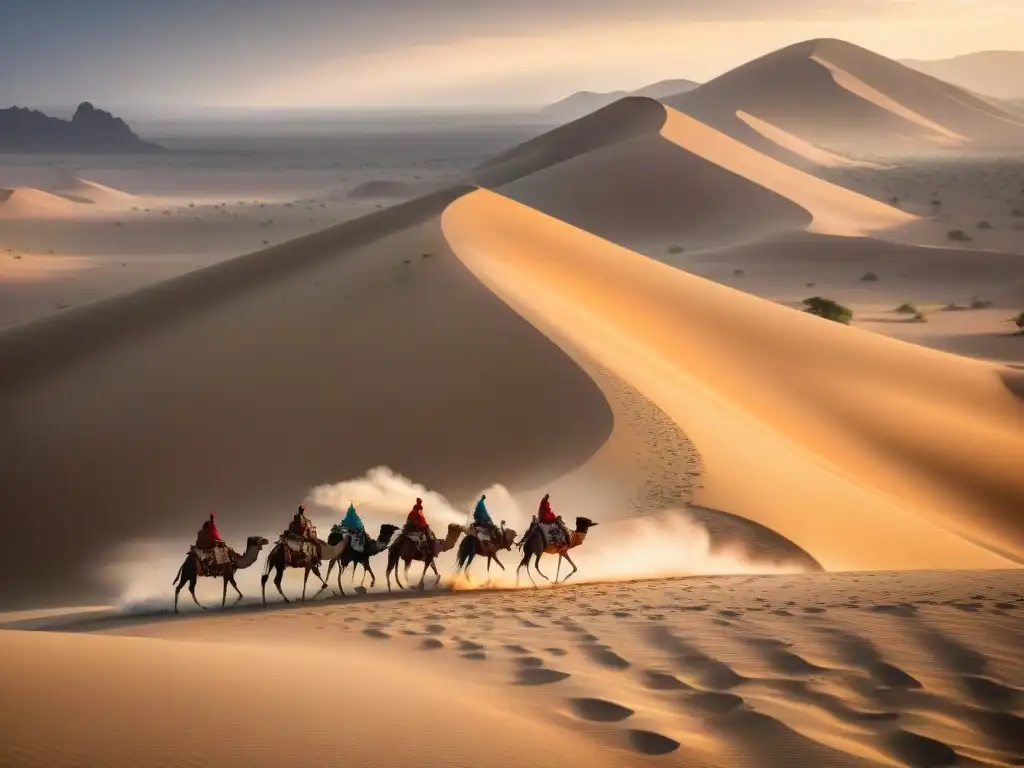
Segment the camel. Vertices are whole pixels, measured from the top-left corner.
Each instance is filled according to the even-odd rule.
[[[435,541],[432,553],[427,553],[425,558],[422,549],[403,532],[389,548],[386,575],[389,593],[391,589],[391,573],[395,570],[395,580],[399,588],[404,589],[397,572],[398,561],[404,561],[407,579],[410,565],[413,560],[425,562],[418,589],[423,589],[426,571],[428,567],[432,569],[437,577],[436,586],[440,581],[441,577],[434,562],[437,556],[454,548],[460,535],[464,532],[464,528],[456,523],[450,523],[447,528],[447,533],[444,539]]]
[[[261,549],[269,543],[268,539],[257,536],[249,536],[244,554],[240,554],[229,548],[229,561],[227,565],[213,567],[207,572],[202,574],[203,577],[223,577],[222,609],[226,603],[226,591],[229,583],[238,593],[236,604],[243,596],[235,580],[237,570],[250,567],[257,559]],[[190,593],[194,601],[201,609],[207,610],[196,598],[195,589],[200,574],[195,550],[191,549],[172,583],[176,586],[174,601],[174,613],[178,613],[178,600],[181,589],[188,583]]]
[[[284,593],[281,585],[285,569],[289,567],[303,567],[305,572],[303,584],[302,601],[306,600],[306,588],[310,571],[314,573],[321,582],[321,587],[314,596],[314,600],[328,585],[320,573],[319,568],[320,563],[337,559],[343,554],[348,542],[347,538],[343,538],[332,546],[318,538],[314,538],[317,548],[317,555],[304,565],[291,566],[286,559],[285,546],[284,540],[279,540],[269,552],[267,558],[265,568],[261,581],[262,585],[263,603],[266,604],[265,588],[271,569],[276,569],[274,583],[278,591],[286,602],[291,602]]]
[[[345,595],[342,585],[342,575],[346,567],[351,564],[353,568],[353,581],[357,566],[361,565],[364,569],[363,583],[368,573],[371,578],[371,589],[375,584],[375,576],[370,566],[370,559],[388,548],[391,538],[400,528],[390,524],[382,524],[378,538],[371,540],[367,540],[363,551],[357,551],[348,545],[340,556],[329,562],[327,573],[325,579],[329,579],[332,569],[337,562],[339,566],[337,579],[338,583],[338,591],[334,594]]]
[[[585,541],[588,530],[599,524],[584,517],[576,517],[576,530],[570,532],[568,544],[552,545],[547,545],[542,531],[538,524],[533,524],[518,544],[523,550],[523,558],[516,571],[518,586],[519,580],[519,571],[525,566],[532,583],[537,586],[530,572],[529,561],[531,557],[535,557],[534,568],[545,580],[550,581],[539,569],[539,561],[543,554],[558,554],[559,558],[555,581],[557,584],[562,559],[568,560],[573,569],[562,581],[568,580],[579,569],[568,554],[568,550],[582,545]]]
[[[469,579],[468,569],[477,555],[487,557],[488,584],[490,580],[489,574],[492,559],[504,572],[505,568],[498,558],[498,552],[502,550],[511,550],[517,536],[516,531],[504,528],[504,521],[502,521],[500,532],[501,539],[496,540],[492,539],[482,540],[471,534],[464,538],[458,548],[456,570],[461,569]]]

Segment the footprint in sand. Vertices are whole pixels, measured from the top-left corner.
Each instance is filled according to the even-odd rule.
[[[679,749],[680,743],[666,736],[655,732],[642,730],[628,730],[627,735],[627,742],[632,749],[644,755],[655,756],[669,754]]]
[[[363,634],[369,637],[376,639],[390,639],[391,635],[379,629],[373,628],[363,629]]]
[[[514,659],[514,663],[518,666],[524,668],[541,668],[545,665],[543,659],[533,656],[522,656]]]
[[[461,658],[468,660],[475,660],[473,661],[486,660],[487,657],[485,653],[481,651],[474,651],[462,654]]]
[[[555,684],[570,677],[569,674],[556,670],[542,667],[536,668],[524,667],[517,670],[515,684],[526,686],[538,686]]]
[[[521,654],[523,655],[531,653],[529,650],[520,645],[505,645],[504,648],[507,651],[514,654]]]
[[[593,698],[575,698],[569,700],[569,705],[576,716],[582,719],[595,722],[621,722],[634,714],[633,710],[608,700]]]
[[[438,639],[432,638],[424,640],[419,646],[421,650],[437,650],[444,647],[444,643]]]
[[[681,700],[680,705],[689,712],[700,715],[721,715],[732,711],[745,704],[745,700],[740,696],[731,693],[715,692],[698,692]]]
[[[586,656],[592,661],[599,665],[609,669],[620,670],[628,669],[632,665],[629,661],[623,658],[616,653],[608,646],[589,643],[583,646],[583,650]]]
[[[646,670],[641,673],[641,684],[646,688],[650,690],[661,691],[669,691],[692,690],[692,688],[671,674],[652,670]]]

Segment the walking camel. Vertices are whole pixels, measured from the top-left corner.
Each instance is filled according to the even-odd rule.
[[[406,577],[408,581],[408,570],[413,560],[424,562],[424,566],[419,585],[419,589],[423,589],[427,568],[431,568],[437,577],[436,586],[440,581],[441,577],[434,562],[437,556],[454,548],[460,536],[464,531],[463,527],[455,523],[450,523],[447,528],[447,534],[443,540],[436,540],[431,552],[424,546],[410,538],[404,530],[388,549],[388,562],[386,575],[389,593],[391,589],[391,572],[395,571],[395,580],[400,589],[404,589],[397,572],[397,567],[400,560],[404,562]]]
[[[488,583],[490,579],[489,575],[492,559],[504,572],[505,568],[498,557],[498,552],[502,550],[511,550],[517,536],[514,530],[504,528],[503,521],[500,531],[500,538],[496,539],[491,538],[481,539],[476,535],[471,534],[466,536],[459,545],[457,556],[456,570],[462,570],[470,580],[469,568],[477,555],[487,558]]]
[[[286,602],[291,602],[282,590],[282,579],[286,568],[304,568],[304,575],[302,601],[306,600],[306,591],[309,574],[313,572],[321,582],[321,587],[313,597],[316,598],[328,585],[320,573],[319,566],[322,562],[336,559],[342,555],[347,545],[347,539],[343,538],[333,546],[320,539],[291,540],[302,545],[314,544],[314,555],[303,554],[300,558],[285,551],[288,546],[284,539],[278,541],[268,554],[264,571],[261,580],[263,603],[266,604],[265,588],[272,568],[276,571],[274,583],[278,591]]]
[[[557,554],[559,558],[555,581],[557,584],[562,559],[567,560],[573,569],[562,581],[568,580],[579,569],[568,554],[568,550],[583,545],[589,529],[599,524],[585,517],[576,517],[576,530],[569,532],[569,541],[553,545],[548,545],[542,529],[539,524],[533,524],[524,536],[523,540],[519,544],[523,551],[523,558],[516,571],[517,586],[519,582],[519,571],[525,566],[528,575],[532,583],[537,586],[530,572],[529,559],[534,558],[534,568],[540,576],[546,580],[551,581],[539,569],[540,558],[544,554]]]
[[[370,559],[376,555],[386,550],[394,534],[400,529],[396,525],[383,524],[376,539],[366,540],[365,545],[362,551],[358,551],[349,544],[337,558],[332,559],[329,563],[325,579],[329,579],[333,568],[336,563],[339,565],[337,578],[338,586],[338,595],[345,596],[342,584],[342,575],[346,567],[351,564],[353,568],[353,581],[357,566],[361,565],[364,569],[363,583],[368,573],[371,578],[371,589],[375,584],[375,576],[370,566]],[[328,540],[328,544],[335,544],[334,533]]]
[[[201,609],[207,610],[196,598],[195,589],[199,577],[219,577],[223,579],[222,609],[226,603],[226,591],[229,583],[239,595],[234,602],[240,601],[243,596],[235,580],[237,570],[247,568],[255,563],[262,548],[270,542],[266,538],[257,536],[250,536],[247,540],[246,550],[241,555],[228,547],[228,562],[224,564],[210,564],[204,567],[200,567],[199,556],[194,547],[190,550],[172,583],[176,586],[174,600],[174,612],[178,614],[178,600],[180,592],[186,584],[194,601]]]

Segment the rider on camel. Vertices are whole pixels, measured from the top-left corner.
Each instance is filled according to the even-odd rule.
[[[305,515],[305,504],[300,504],[286,532],[287,537],[295,539],[315,541],[315,531],[311,523]]]
[[[436,538],[429,526],[425,517],[422,499],[417,498],[415,503],[407,518],[405,529],[408,532],[418,531],[424,533],[432,552],[433,551]]]
[[[215,522],[215,513],[211,512],[208,520],[204,522],[197,535],[196,547],[204,549],[212,548],[216,546],[224,546],[224,542],[220,535]]]
[[[366,534],[364,524],[351,501],[345,516],[341,522],[332,527],[331,536],[329,540],[329,544],[336,544],[344,533],[349,533],[353,539],[365,544]]]
[[[486,495],[483,493],[477,503],[473,514],[474,526],[482,528],[490,532],[495,542],[499,540],[500,536],[500,532],[498,528],[494,523],[486,507]]]
[[[560,516],[556,516],[551,507],[549,499],[549,494],[545,494],[540,503],[537,518],[539,522],[545,525],[556,524],[562,533],[564,542],[568,543],[570,540],[570,532]]]

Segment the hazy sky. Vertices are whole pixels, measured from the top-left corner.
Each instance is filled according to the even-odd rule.
[[[896,58],[943,58],[980,49],[1024,49],[1024,0],[0,0],[0,106],[66,104],[88,99],[100,104],[177,107],[181,105],[314,106],[419,106],[530,105],[550,102],[576,90],[629,89],[672,76],[704,81],[744,61],[790,43],[813,37],[839,37]]]

